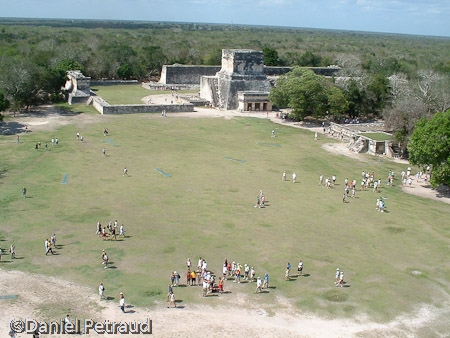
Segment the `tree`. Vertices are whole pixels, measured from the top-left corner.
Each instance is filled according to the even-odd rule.
[[[450,185],[450,109],[445,112],[436,113],[430,120],[423,119],[416,123],[415,129],[413,133],[408,147],[410,155],[410,162],[416,165],[423,166],[432,165],[431,185],[435,187],[443,184]]]
[[[118,77],[125,80],[130,79],[133,73],[130,65],[128,64],[122,64],[119,68],[117,72]]]
[[[268,47],[264,47],[263,49],[264,57],[264,64],[267,66],[279,66],[280,61],[279,58],[277,50],[273,48]]]
[[[280,77],[276,87],[272,88],[269,97],[272,102],[280,108],[289,107],[293,109],[291,114],[294,119],[302,120],[307,116],[321,117],[325,115],[328,108],[328,94],[327,81],[323,76],[317,75],[311,70],[295,67],[292,71]]]
[[[379,114],[387,104],[390,97],[389,80],[382,75],[376,74],[371,80],[367,88],[368,104],[369,109],[372,113]]]
[[[203,63],[206,65],[221,65],[222,55],[222,50],[218,48],[216,49],[211,51],[205,55],[203,59]]]
[[[9,102],[0,90],[0,112],[4,111],[9,108]]]
[[[3,57],[0,63],[0,89],[8,99],[11,104],[11,108],[15,111],[19,111],[26,106],[27,109],[32,105],[39,103],[39,85],[38,87],[39,75],[37,66],[26,60],[14,58]]]
[[[329,111],[332,115],[339,116],[347,112],[349,107],[349,103],[345,97],[343,92],[340,88],[335,86],[331,86],[329,90],[328,97],[328,103]]]
[[[324,61],[320,55],[316,55],[310,51],[306,51],[303,55],[300,56],[298,63],[300,66],[309,67],[314,67],[325,66],[326,61]]]

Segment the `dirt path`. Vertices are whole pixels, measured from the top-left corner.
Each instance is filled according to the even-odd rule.
[[[287,300],[279,298],[277,306],[284,306],[284,310],[277,310],[275,315],[269,316],[264,309],[252,307],[248,296],[233,292],[233,301],[224,300],[224,304],[213,308],[207,305],[195,305],[179,303],[181,308],[166,309],[166,302],[162,302],[153,309],[146,309],[129,306],[125,314],[121,312],[117,305],[117,298],[109,301],[101,300],[91,289],[57,278],[0,269],[1,296],[10,295],[17,295],[17,299],[0,299],[0,336],[6,338],[11,320],[16,319],[34,319],[43,321],[58,320],[64,317],[69,311],[71,318],[88,318],[97,321],[134,321],[143,322],[148,318],[152,319],[153,336],[160,337],[198,336],[219,337],[245,336],[250,337],[384,337],[419,337],[420,330],[445,320],[450,313],[449,307],[444,305],[439,309],[425,306],[410,314],[399,317],[385,324],[371,322],[366,318],[339,319],[327,320],[311,314],[297,314]],[[99,334],[93,333],[85,337],[119,337],[124,335]],[[18,337],[29,336],[22,332]],[[69,335],[61,335],[57,337],[72,337]],[[202,303],[208,303],[206,298]],[[51,337],[42,334],[41,337]],[[241,299],[237,303],[234,299]]]

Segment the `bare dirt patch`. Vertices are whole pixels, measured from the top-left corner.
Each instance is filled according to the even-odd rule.
[[[180,308],[167,309],[166,304],[163,300],[152,309],[144,309],[131,306],[127,307],[128,313],[122,313],[118,307],[118,295],[112,300],[100,300],[92,289],[58,278],[13,271],[0,270],[1,296],[10,295],[17,295],[17,299],[0,299],[0,332],[3,337],[7,336],[11,320],[29,318],[43,321],[58,320],[68,314],[73,318],[91,318],[95,320],[124,321],[143,321],[150,317],[152,321],[153,333],[155,337],[176,337],[180,335],[196,336],[200,332],[204,335],[216,337],[241,335],[244,330],[247,337],[333,337],[339,336],[356,337],[373,337],[377,336],[402,337],[419,337],[422,330],[435,326],[447,333],[450,325],[445,319],[450,313],[449,307],[443,304],[442,308],[438,309],[431,306],[423,306],[413,313],[404,315],[386,323],[375,323],[365,317],[329,320],[307,313],[298,313],[286,299],[279,299],[269,311],[276,314],[270,317],[263,307],[251,302],[251,297],[234,292],[231,299],[223,296],[223,304],[217,307],[179,303]],[[105,337],[120,337],[121,335],[106,335]],[[98,333],[84,336],[99,337]],[[59,337],[70,337],[68,334]],[[208,303],[206,298],[202,303]],[[25,333],[18,336],[25,337]]]

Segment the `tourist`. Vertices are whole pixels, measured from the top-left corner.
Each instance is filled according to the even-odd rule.
[[[298,264],[298,274],[299,276],[302,275],[303,267],[303,263],[301,259]]]
[[[204,279],[202,285],[202,297],[206,297],[208,292],[208,288],[209,286],[208,282]]]
[[[104,294],[105,288],[102,282],[101,284],[100,282],[99,289],[98,288],[99,292],[100,300],[105,299]]]
[[[286,181],[286,171],[284,171],[282,175],[282,181]]]
[[[255,293],[260,293],[262,290],[262,282],[260,277],[258,275],[256,283],[256,288]]]
[[[269,276],[266,272],[264,278],[263,288],[269,288]]]
[[[122,312],[125,313],[125,301],[124,294],[121,292],[120,291],[120,296],[119,305]]]
[[[106,156],[106,150],[104,147],[102,151],[103,156]]]
[[[253,282],[255,277],[255,271],[253,267],[251,267],[250,274],[250,282]]]
[[[60,143],[59,142],[58,138],[55,138],[55,144],[56,146]]]
[[[339,283],[340,269],[338,268],[336,269],[335,280],[335,285],[337,285],[338,281]]]
[[[54,146],[55,141],[53,137],[51,140],[52,146]]]
[[[354,199],[355,197],[356,191],[354,186],[352,189],[352,193],[351,198]]]
[[[412,185],[412,180],[410,176],[407,180],[408,185],[411,189]]]
[[[348,178],[345,178],[344,183],[346,187],[348,184]]]
[[[120,231],[119,236],[121,236],[125,238],[124,231],[124,225],[122,224],[120,228]]]
[[[108,135],[108,130],[106,127],[104,130],[104,136]]]
[[[191,285],[194,286],[196,285],[196,279],[197,275],[195,271],[192,271],[191,274]]]
[[[293,183],[296,183],[296,178],[297,176],[295,172],[292,174],[292,179]]]
[[[39,143],[36,143],[35,148],[36,152],[37,151],[39,147],[38,144]]]
[[[323,177],[325,176],[321,175],[320,174],[319,181],[319,185],[322,185],[323,183]]]
[[[190,258],[187,258],[186,265],[189,270],[191,267],[191,262]]]
[[[264,208],[265,208],[265,198],[264,194],[261,198],[261,207]]]
[[[11,259],[15,259],[16,255],[15,251],[15,247],[14,244],[11,244],[10,249],[10,251],[9,249],[11,255]]]
[[[84,142],[84,136],[81,136],[81,140],[80,138],[81,142]]]
[[[238,268],[237,268],[235,274],[235,278],[234,282],[240,283],[240,279],[241,277],[240,273],[240,269]]]
[[[272,132],[270,133],[272,133],[271,137],[277,137],[275,136],[275,132],[273,129]]]
[[[258,208],[256,207],[260,208],[260,196],[258,194],[257,198],[257,201],[255,206],[253,207]]]
[[[53,255],[54,254],[53,250],[52,250],[50,242],[49,243],[48,239],[45,240],[45,244],[46,256],[50,251],[52,254]]]
[[[21,142],[20,141],[19,135],[17,135],[17,143]]]
[[[314,135],[314,140],[317,141],[317,140],[318,135],[316,131]]]
[[[105,250],[102,250],[102,264],[103,264],[106,266],[103,268],[107,269],[108,259],[109,261],[109,259]]]
[[[342,270],[339,275],[339,279],[337,283],[336,282],[336,287],[343,287],[344,283],[344,273]]]
[[[228,271],[227,264],[224,264],[223,267],[223,277],[224,279],[227,278]]]
[[[248,280],[250,278],[248,278],[250,270],[250,267],[246,264],[245,263],[244,272],[244,280]]]
[[[176,309],[177,305],[176,307],[176,301],[174,293],[172,292],[170,295],[170,299],[168,307],[169,308],[170,308],[172,304]]]
[[[285,273],[285,280],[288,281],[290,280],[290,276],[289,275],[290,271],[287,267]]]
[[[191,272],[189,268],[187,270],[186,278],[187,280],[186,285],[189,286],[190,286],[191,282]]]
[[[236,272],[237,267],[235,261],[233,261],[231,267],[231,276],[234,277]]]
[[[56,234],[53,234],[53,236],[51,236],[51,243],[54,248],[56,248]]]
[[[46,152],[48,148],[48,144],[46,141],[45,143],[45,148]]]
[[[336,181],[336,177],[334,174],[332,177],[333,184],[334,186]]]
[[[198,261],[198,266],[197,264],[198,270],[201,270],[203,263],[203,261],[201,257],[200,257]]]
[[[78,131],[76,135],[77,139],[78,141],[80,138],[80,134]]]
[[[173,285],[174,287],[175,281],[175,272],[172,272],[170,278],[172,287]]]
[[[176,272],[178,271],[174,271],[175,279],[175,286],[178,286],[179,285],[180,275]]]
[[[22,192],[23,197],[26,198],[27,190],[25,187],[23,187]]]
[[[224,279],[226,278],[219,278],[219,282],[218,284],[219,288],[219,292],[222,294],[223,294],[224,288]]]

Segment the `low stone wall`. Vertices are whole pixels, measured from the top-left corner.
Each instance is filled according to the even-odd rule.
[[[136,104],[114,105],[110,105],[109,103],[99,96],[92,96],[92,103],[94,108],[102,114],[126,114],[149,113],[160,113],[164,110],[167,112],[190,112],[194,111],[194,105],[190,103],[178,104]]]
[[[164,109],[167,112],[193,112],[194,108],[194,104],[183,104],[161,105],[145,105],[137,104],[135,105],[109,105],[103,107],[103,114],[125,114],[148,113],[161,113]]]
[[[91,86],[101,86],[120,85],[136,85],[141,83],[137,80],[91,80],[90,83]]]

